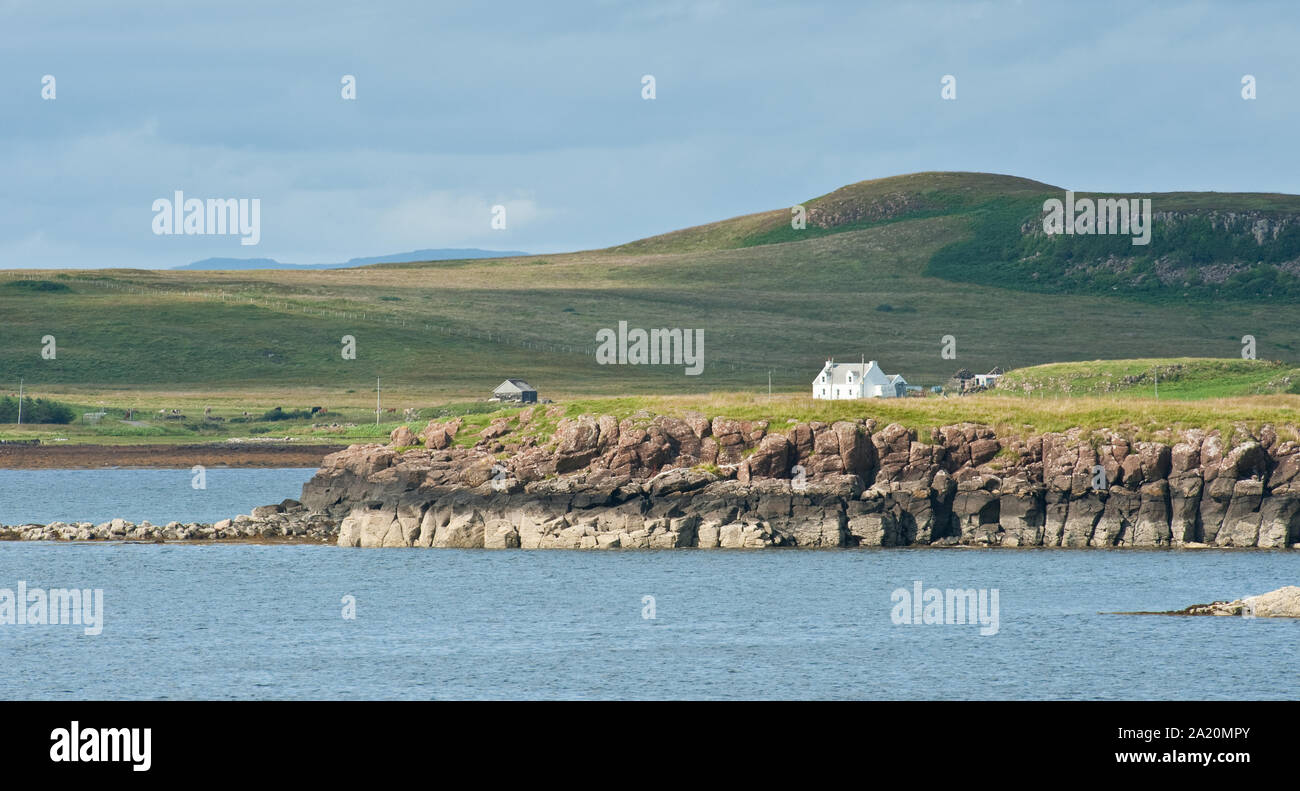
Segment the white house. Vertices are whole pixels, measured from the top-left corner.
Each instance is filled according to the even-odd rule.
[[[881,370],[877,361],[857,363],[838,363],[828,360],[822,370],[813,382],[813,397],[817,399],[850,399],[903,397],[906,393],[907,383],[901,375],[887,375]]]

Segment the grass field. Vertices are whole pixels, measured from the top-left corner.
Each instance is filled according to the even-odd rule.
[[[1293,394],[1300,370],[1264,361],[1179,358],[1105,361],[1037,366],[1008,373],[999,389],[961,396],[845,401],[816,400],[804,393],[754,393],[720,392],[691,395],[591,396],[562,399],[560,414],[545,417],[545,404],[537,409],[530,431],[547,436],[561,417],[603,413],[623,418],[645,410],[651,414],[725,416],[743,420],[766,420],[777,430],[796,422],[874,418],[882,425],[893,422],[917,429],[923,442],[934,427],[970,421],[993,426],[1005,437],[1076,428],[1116,430],[1135,439],[1172,439],[1178,431],[1194,428],[1223,431],[1229,437],[1239,425],[1253,430],[1270,423],[1286,438],[1300,438],[1300,395]],[[522,407],[469,401],[435,404],[420,400],[402,401],[397,414],[383,412],[376,424],[374,406],[330,406],[327,416],[269,421],[254,413],[243,423],[242,397],[179,392],[130,395],[129,405],[110,391],[86,403],[75,403],[77,414],[94,409],[108,412],[97,424],[1,426],[0,439],[35,439],[102,444],[160,444],[223,440],[230,437],[287,438],[297,442],[320,443],[384,441],[399,424],[418,430],[429,420],[460,417],[468,428],[457,436],[461,444],[473,444],[477,431],[499,417],[514,418]],[[159,403],[184,411],[184,421],[156,415]],[[135,420],[147,426],[125,425],[125,408],[136,408]],[[1163,378],[1158,399],[1149,375],[1158,370]],[[400,412],[405,408],[417,409],[418,419],[406,421]],[[203,420],[205,405],[221,422]],[[286,410],[304,408],[291,401],[283,401]],[[297,391],[278,394],[290,398],[303,396]]]
[[[1169,358],[1157,359],[1102,360],[1083,363],[1049,364],[1025,368],[1009,372],[999,384],[999,391],[1031,397],[1071,397],[1086,396],[1191,400],[1285,393],[1300,394],[1300,369],[1281,362],[1237,359]]]
[[[324,405],[356,422],[372,419],[376,376],[383,382],[385,404],[399,409],[486,398],[504,377],[527,378],[544,396],[567,402],[592,396],[748,394],[783,393],[805,393],[824,359],[858,360],[863,354],[918,385],[942,384],[960,366],[974,371],[1100,359],[1238,356],[1244,334],[1257,338],[1257,356],[1300,366],[1300,305],[1280,301],[1189,301],[1184,304],[1146,304],[1114,296],[1039,293],[945,280],[925,274],[935,252],[969,236],[978,208],[999,197],[1023,201],[1058,189],[1028,180],[982,174],[920,174],[857,184],[808,202],[809,234],[789,229],[789,208],[725,221],[603,250],[518,258],[386,265],[347,270],[189,271],[126,270],[0,271],[0,391],[16,393],[20,376],[31,393],[93,407],[184,408],[192,416],[208,405],[222,415]],[[632,327],[704,329],[704,374],[687,377],[681,365],[598,365],[594,356],[597,331],[624,320]],[[1161,397],[1196,392],[1205,397],[1267,391],[1266,381],[1223,389],[1186,378],[1161,385]],[[1294,196],[1191,194],[1177,198],[1186,203],[1293,206]],[[343,335],[355,336],[358,358],[346,361],[340,353]],[[955,339],[956,360],[941,356],[945,335]],[[56,339],[55,359],[42,357],[46,335]]]

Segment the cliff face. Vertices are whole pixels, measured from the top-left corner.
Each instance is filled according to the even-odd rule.
[[[1225,439],[1217,432],[1187,431],[1171,443],[1127,441],[1115,433],[1048,433],[1023,439],[999,438],[991,428],[965,423],[936,429],[923,440],[896,423],[878,429],[874,421],[790,424],[777,431],[765,422],[638,415],[620,421],[608,415],[561,420],[553,436],[528,435],[533,410],[522,413],[517,425],[500,420],[481,432],[474,447],[456,447],[459,423],[432,423],[418,436],[399,428],[389,446],[361,445],[328,456],[316,476],[303,487],[304,505],[342,519],[338,543],[343,546],[504,547],[543,548],[802,547],[949,545],[1080,547],[1162,547],[1195,545],[1284,548],[1300,542],[1300,443],[1281,440],[1270,427]]]

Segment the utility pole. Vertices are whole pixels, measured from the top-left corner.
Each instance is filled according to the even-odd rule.
[[[17,423],[20,427],[22,420],[23,385],[23,378],[20,376],[20,391],[18,401],[18,412]]]
[[[381,406],[380,399],[380,378],[377,376],[376,385],[376,425],[378,426],[380,423]]]

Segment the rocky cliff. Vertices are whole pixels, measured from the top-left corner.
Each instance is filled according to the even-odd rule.
[[[1300,443],[1281,439],[1271,426],[1226,438],[1216,431],[1187,430],[1166,442],[1131,442],[1116,432],[1071,431],[1013,438],[976,424],[945,425],[922,436],[896,423],[879,428],[874,421],[789,423],[779,428],[767,422],[639,414],[620,420],[608,415],[563,418],[550,430],[538,430],[543,418],[559,418],[560,406],[544,416],[536,407],[467,437],[460,422],[430,423],[418,436],[401,427],[388,445],[359,445],[328,456],[314,478],[304,486],[302,501],[309,509],[341,519],[338,543],[343,546],[506,547],[540,548],[803,547],[958,545],[1021,547],[1164,547],[1197,546],[1288,548],[1300,542]]]

